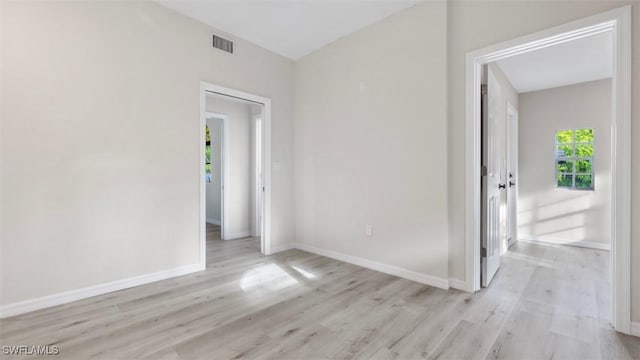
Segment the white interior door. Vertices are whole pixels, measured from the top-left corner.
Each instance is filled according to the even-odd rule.
[[[517,186],[516,188],[518,169],[518,114],[516,109],[511,103],[507,103],[507,191],[507,242],[509,247],[514,244],[517,240]]]
[[[481,279],[481,286],[487,287],[500,266],[500,207],[501,203],[500,190],[505,185],[500,183],[501,170],[500,165],[499,139],[498,135],[501,92],[500,85],[486,64],[484,68],[487,78],[486,86],[482,87],[482,102],[483,106],[482,123],[482,214]]]

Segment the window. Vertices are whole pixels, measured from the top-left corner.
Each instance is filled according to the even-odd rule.
[[[593,160],[594,154],[594,133],[593,129],[577,129],[575,130],[561,130],[556,132],[556,184],[558,188],[564,188],[578,190],[594,190]]]
[[[206,183],[211,183],[212,181],[211,164],[211,142],[210,131],[208,126],[205,126],[206,130],[205,149],[205,179]]]

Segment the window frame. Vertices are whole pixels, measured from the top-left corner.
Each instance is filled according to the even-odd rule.
[[[555,146],[554,152],[555,156],[554,164],[555,170],[555,188],[559,189],[581,191],[595,191],[595,161],[595,128],[585,127],[587,128],[559,129],[554,132],[555,138],[554,140]],[[591,130],[593,135],[592,141],[588,142],[576,142],[576,132],[580,130]],[[593,149],[593,156],[576,156],[576,148],[580,145],[591,145]],[[576,177],[580,175],[586,175],[591,176],[591,187],[576,187]],[[572,142],[566,143],[558,143],[558,132],[571,131],[573,138]],[[558,167],[558,162],[563,160],[566,161],[573,161],[572,172],[559,172]],[[591,172],[589,173],[577,171],[577,161],[586,160],[590,161],[591,167]],[[560,145],[570,145],[574,148],[571,156],[558,156],[558,149]],[[558,178],[562,174],[572,175],[572,186],[562,186],[558,185]]]

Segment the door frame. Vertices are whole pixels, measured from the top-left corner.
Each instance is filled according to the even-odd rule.
[[[511,228],[515,223],[515,230],[512,236],[512,241],[510,244],[508,235],[507,238],[505,254],[509,247],[516,243],[518,241],[517,230],[517,209],[518,187],[517,182],[519,182],[518,177],[518,117],[519,115],[518,110],[511,102],[507,100],[507,107],[505,120],[506,136],[506,144],[505,148],[507,152],[506,171],[507,199],[507,235],[510,234]],[[511,186],[510,184],[512,180],[509,176],[509,171],[512,160],[515,164],[512,170],[513,180],[516,181],[515,188],[511,192],[511,196],[509,193]],[[515,216],[511,218],[510,213],[509,202],[512,197],[513,205],[515,208]],[[515,131],[515,145],[511,136],[513,131]],[[515,157],[514,154],[513,147],[515,147]]]
[[[466,142],[465,167],[465,200],[466,204],[465,223],[465,290],[471,292],[480,291],[480,223],[481,193],[480,102],[481,67],[484,64],[570,41],[610,31],[614,34],[614,58],[612,86],[612,186],[611,195],[612,203],[611,258],[612,280],[612,324],[617,331],[629,334],[631,325],[631,270],[630,266],[631,188],[631,5],[622,7],[545,30],[470,52],[466,54],[466,108],[465,131]]]
[[[256,160],[262,158],[262,137],[257,135],[258,131],[258,123],[260,126],[260,134],[262,131],[262,115],[254,114],[251,116],[252,126],[252,138],[255,142],[254,155],[255,163],[253,169],[252,176],[254,180],[252,199],[254,204],[253,213],[252,236],[261,236],[262,199],[261,195],[262,191],[262,178],[261,174],[262,170],[262,164]]]
[[[205,157],[205,129],[207,113],[206,108],[206,94],[220,95],[247,101],[262,105],[263,109],[262,137],[261,141],[262,149],[262,171],[263,179],[262,220],[261,253],[265,255],[272,255],[271,236],[271,167],[266,165],[271,164],[271,100],[268,98],[202,81],[200,85],[200,132],[199,136],[200,144],[200,155],[199,204],[200,222],[199,226],[200,238],[200,260],[201,266],[206,267],[206,194],[204,169]],[[225,185],[228,174],[228,164],[223,159]],[[228,155],[226,138],[223,145],[223,157]],[[228,125],[225,121],[223,137],[228,136]],[[226,185],[223,190],[223,196],[228,189]],[[221,214],[223,222],[225,217]]]

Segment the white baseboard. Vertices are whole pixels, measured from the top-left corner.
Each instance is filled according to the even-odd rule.
[[[526,235],[519,235],[518,238],[519,241],[523,241],[538,242],[559,245],[564,245],[595,249],[602,250],[610,250],[611,248],[610,244],[586,241],[575,241],[564,239],[559,238],[542,236]]]
[[[250,237],[251,235],[251,231],[247,230],[245,231],[244,231],[232,233],[227,234],[227,235],[224,240],[232,240],[242,238]]]
[[[634,321],[636,322],[631,322],[631,330],[630,328],[631,335],[638,337],[640,337],[640,321]]]
[[[206,221],[207,223],[220,226],[221,224],[220,220],[218,219],[206,219]]]
[[[96,285],[37,298],[0,306],[0,319],[67,303],[100,295],[141,285],[204,270],[204,266],[199,263],[197,264],[183,266],[176,268],[133,277]]]
[[[295,247],[301,250],[309,252],[367,268],[380,272],[396,276],[428,285],[444,289],[449,289],[449,280],[441,278],[390,265],[369,260],[354,256],[318,248],[307,244],[300,243],[296,243]]]
[[[269,253],[265,255],[270,255],[285,251],[286,251],[297,248],[295,243],[287,243],[285,244],[281,244],[276,246],[272,246]]]
[[[449,286],[452,288],[467,292],[472,292],[466,282],[463,280],[451,278],[449,280]]]

